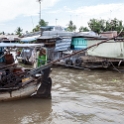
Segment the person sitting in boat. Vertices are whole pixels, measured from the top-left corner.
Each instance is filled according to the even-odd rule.
[[[47,64],[47,52],[45,48],[41,48],[39,51],[38,56],[37,67],[39,67],[43,65]]]

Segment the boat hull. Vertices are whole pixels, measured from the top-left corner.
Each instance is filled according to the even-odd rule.
[[[30,95],[32,94],[36,92],[37,92],[39,84],[36,82],[32,82],[28,84],[27,84],[19,89],[17,90],[12,91],[10,92],[8,91],[0,92],[0,101],[5,101],[18,99],[28,97],[32,96]]]

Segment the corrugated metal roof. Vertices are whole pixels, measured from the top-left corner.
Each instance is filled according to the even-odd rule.
[[[27,47],[41,47],[45,45],[43,44],[27,44],[13,43],[0,43],[0,46],[3,47],[22,47],[20,48]]]
[[[37,40],[38,36],[39,37],[41,36],[39,35],[36,36],[26,37],[20,39],[21,42],[31,42]]]

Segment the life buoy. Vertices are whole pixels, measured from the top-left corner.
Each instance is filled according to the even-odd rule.
[[[107,68],[111,65],[110,64],[108,61],[103,61],[102,63],[102,67]]]
[[[68,59],[65,61],[65,64],[69,65],[73,65],[73,64],[72,60]]]
[[[79,58],[75,60],[75,65],[77,66],[81,66],[83,61],[83,60]]]

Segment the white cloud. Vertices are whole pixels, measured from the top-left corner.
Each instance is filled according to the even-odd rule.
[[[97,18],[98,17],[102,17],[100,18],[104,17],[102,18],[106,17],[104,18],[110,18],[110,13],[113,18],[113,16],[116,17],[117,16],[118,18],[121,14],[122,17],[122,13],[124,10],[124,4],[100,4],[102,5],[91,6],[87,6],[81,7],[77,9],[75,11],[71,11],[74,13],[77,14],[84,16],[83,15],[85,16]]]
[[[1,16],[0,21],[1,22],[12,20],[16,18],[17,16],[22,15],[26,16],[31,15],[37,15],[39,12],[39,2],[38,4],[37,0],[0,0],[0,18]],[[53,6],[58,0],[43,0],[41,3],[41,9],[42,9]]]
[[[60,9],[56,10],[47,12],[50,14],[57,14],[62,12],[62,10]]]
[[[58,19],[57,22],[58,25],[67,26],[67,25],[70,20],[71,19],[78,28],[81,26],[87,26],[87,22],[91,19],[93,18],[98,19],[104,19],[106,20],[116,18],[120,20],[124,21],[124,15],[123,17],[124,7],[124,3],[120,3],[116,4],[115,3],[109,4],[104,4],[89,6],[79,6],[78,8],[74,9],[75,8],[70,8],[71,6],[71,2],[68,8],[68,5],[64,6],[60,9],[55,5],[59,0],[42,0],[41,5],[42,13],[43,11],[42,15],[44,19],[48,20],[50,26],[51,25],[55,25],[55,21],[56,17]],[[21,17],[26,16],[30,16],[37,15],[38,18],[39,10],[39,3],[36,1],[38,0],[0,0],[0,22],[0,26],[4,28],[0,30],[6,30],[5,28],[6,26],[8,31],[8,27],[6,21],[8,21],[8,22],[17,18],[21,15]],[[20,26],[21,26],[26,29],[23,30],[31,30],[31,25],[26,24],[25,25],[23,21]],[[10,26],[11,30],[14,30],[15,28],[13,23],[13,26]],[[34,22],[34,24],[35,26],[37,22]],[[6,24],[5,26],[1,26],[4,24]],[[58,8],[55,11],[55,9],[56,7]]]
[[[68,12],[68,16],[72,16],[70,17],[74,23],[75,24],[76,24],[78,28],[81,26],[87,26],[87,22],[91,19],[93,18],[98,19],[103,19],[107,20],[116,18],[120,20],[124,21],[124,15],[123,17],[124,7],[124,3],[120,3],[116,4],[112,3],[114,4],[103,4],[91,6],[83,6],[76,9],[71,9],[66,6],[66,8],[64,5],[63,9],[63,13],[64,11],[67,15]],[[60,23],[63,25],[64,25],[64,22]]]

